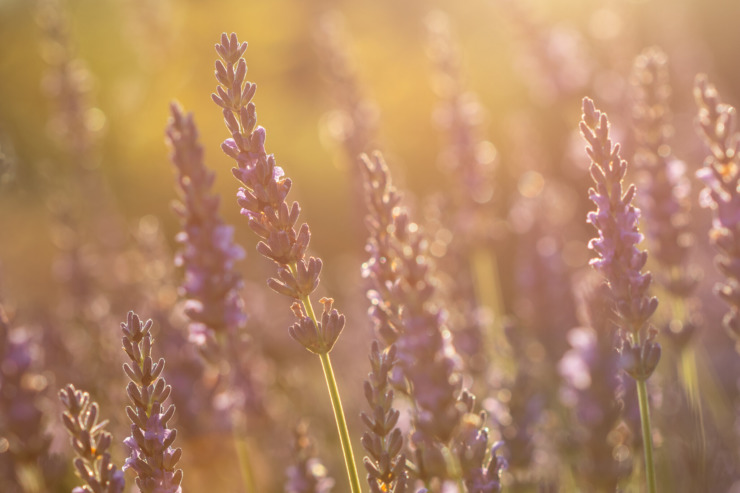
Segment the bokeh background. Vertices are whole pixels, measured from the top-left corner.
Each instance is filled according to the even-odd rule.
[[[531,332],[542,346],[568,350],[566,334],[577,323],[573,307],[565,303],[560,316],[548,315],[539,301],[541,283],[559,283],[565,293],[588,268],[587,240],[595,234],[584,218],[589,209],[587,160],[577,128],[581,97],[588,95],[607,111],[628,159],[632,156],[630,72],[634,58],[646,47],[658,45],[668,54],[673,88],[674,154],[684,161],[692,184],[692,227],[698,244],[692,260],[705,271],[697,295],[706,313],[700,337],[706,372],[716,384],[718,423],[731,424],[737,392],[737,355],[719,322],[725,309],[710,292],[717,278],[707,237],[710,213],[698,207],[699,182],[692,175],[701,166],[706,150],[694,130],[693,80],[698,72],[708,73],[728,104],[740,102],[736,49],[740,41],[740,3],[696,0],[523,1],[507,0],[302,1],[88,0],[46,1],[0,0],[0,146],[7,169],[0,185],[0,271],[3,299],[14,318],[43,349],[34,370],[43,377],[38,386],[55,457],[69,455],[66,438],[53,422],[60,409],[54,395],[68,381],[92,384],[118,438],[124,435],[122,355],[108,364],[110,379],[96,383],[81,338],[91,330],[118,345],[117,325],[131,308],[180,334],[180,340],[159,349],[167,359],[192,361],[194,376],[181,382],[188,387],[209,375],[188,347],[177,295],[178,273],[172,262],[179,222],[170,209],[176,194],[164,133],[172,100],[194,113],[208,164],[217,174],[215,189],[222,197],[221,213],[249,254],[241,264],[251,333],[264,357],[255,358],[270,406],[269,427],[251,442],[260,491],[279,491],[285,477],[279,466],[288,460],[290,431],[299,418],[307,418],[339,492],[345,489],[340,456],[334,453],[335,432],[318,362],[287,336],[291,317],[287,302],[265,287],[273,266],[253,250],[256,241],[235,203],[236,183],[219,145],[227,136],[220,110],[211,100],[216,43],[222,32],[235,32],[248,43],[248,79],[258,84],[256,100],[260,124],[268,130],[267,147],[293,180],[292,199],[299,200],[312,233],[311,251],[324,259],[321,293],[333,296],[348,316],[348,325],[334,352],[351,427],[360,431],[361,383],[367,372],[366,356],[372,334],[360,273],[366,234],[355,180],[356,168],[348,143],[357,124],[347,117],[347,84],[353,83],[374,143],[382,149],[417,221],[432,222],[434,197],[450,192],[450,176],[444,165],[445,136],[438,126],[440,81],[430,60],[429,23],[447,22],[459,54],[464,85],[478,97],[470,107],[486,145],[480,148],[496,169],[490,210],[505,313],[536,326]],[[206,391],[174,388],[178,393],[186,491],[209,485],[239,492],[237,461],[229,433],[214,424]],[[83,312],[110,325],[93,329],[79,320],[65,255],[79,247],[83,264],[95,273]],[[537,266],[541,257],[556,257],[565,270],[557,281]],[[57,491],[67,491],[74,480],[70,469],[59,466]],[[128,306],[124,293],[141,287],[142,306]],[[665,459],[662,475],[669,478],[677,462]],[[671,409],[672,391],[664,389],[662,409]],[[74,83],[62,88],[60,66]],[[75,129],[67,118],[71,113],[83,127]],[[201,420],[188,426],[184,421],[201,413]],[[678,479],[672,491],[706,491],[682,488]],[[94,292],[94,286],[107,287],[105,297]],[[443,240],[436,252],[444,256]]]

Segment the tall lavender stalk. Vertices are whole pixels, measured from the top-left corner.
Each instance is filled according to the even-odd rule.
[[[112,463],[109,451],[112,440],[111,434],[104,429],[108,421],[99,421],[99,407],[97,403],[92,401],[88,393],[77,389],[70,383],[58,394],[66,409],[61,416],[64,425],[70,435],[73,448],[77,456],[74,460],[74,464],[77,475],[85,482],[85,486],[74,488],[72,493],[122,493],[125,486],[124,473]]]
[[[438,268],[453,280],[448,286],[447,307],[450,312],[451,325],[456,325],[455,341],[456,349],[464,358],[467,370],[483,383],[486,364],[478,363],[492,356],[501,359],[505,345],[502,322],[505,314],[499,276],[498,259],[491,246],[504,234],[497,209],[501,202],[494,178],[496,151],[492,143],[483,138],[484,111],[477,95],[466,87],[462,66],[462,58],[452,36],[449,19],[443,12],[433,12],[427,16],[428,50],[433,69],[432,87],[440,98],[434,115],[444,146],[438,160],[449,179],[449,197],[445,197],[443,209],[447,215],[444,226],[451,232],[451,239]]]
[[[392,376],[394,385],[408,392],[413,400],[415,408],[413,418],[414,431],[411,438],[415,453],[419,475],[428,485],[432,478],[461,480],[458,467],[445,458],[462,416],[457,401],[461,388],[460,362],[452,347],[450,332],[444,322],[444,312],[436,302],[436,283],[428,260],[426,240],[415,223],[411,222],[406,210],[399,206],[401,197],[392,185],[389,171],[380,154],[376,153],[371,159],[363,156],[366,177],[365,184],[369,212],[367,222],[370,233],[367,248],[371,258],[363,265],[363,276],[371,282],[372,289],[368,291],[376,333],[387,345],[395,344],[398,356],[398,369]]]
[[[572,329],[567,336],[572,348],[561,358],[558,368],[565,381],[561,390],[562,399],[572,408],[572,419],[569,424],[570,443],[575,449],[575,461],[574,468],[579,485],[586,491],[615,491],[622,480],[629,476],[632,470],[631,456],[618,450],[625,450],[627,439],[619,426],[623,418],[623,404],[618,399],[618,394],[622,391],[623,379],[620,369],[619,354],[614,350],[615,330],[613,319],[613,304],[609,286],[600,281],[590,278],[578,286],[580,327]]]
[[[643,239],[638,230],[639,211],[631,204],[637,189],[632,185],[623,193],[622,183],[628,164],[621,158],[619,144],[613,145],[609,137],[609,123],[606,115],[595,108],[591,99],[584,98],[580,130],[587,143],[586,150],[592,161],[590,171],[597,188],[589,189],[589,197],[597,205],[597,210],[588,214],[588,221],[597,228],[599,235],[588,244],[599,256],[591,260],[591,265],[606,278],[611,290],[619,318],[622,357],[625,371],[636,381],[640,406],[648,488],[651,493],[656,491],[656,484],[648,398],[646,382],[657,366],[661,353],[660,345],[655,341],[656,331],[647,321],[659,305],[657,299],[649,296],[648,291],[652,279],[650,274],[641,272],[647,260],[647,253],[638,249],[637,244]]]
[[[277,263],[278,277],[268,279],[268,285],[277,292],[295,300],[291,307],[298,320],[289,330],[290,335],[308,350],[318,355],[321,361],[335,416],[352,493],[360,493],[360,483],[345,416],[329,354],[344,327],[345,317],[333,308],[333,299],[322,297],[323,311],[320,321],[314,310],[310,295],[318,287],[322,261],[305,255],[310,239],[310,230],[306,223],[295,229],[300,211],[300,205],[295,201],[289,206],[285,199],[293,183],[276,163],[274,155],[266,153],[265,146],[266,130],[257,124],[256,106],[252,100],[256,91],[256,85],[245,80],[247,65],[243,55],[247,48],[247,42],[239,43],[235,32],[228,36],[224,33],[215,48],[220,58],[216,63],[217,93],[212,95],[214,102],[222,108],[226,125],[232,136],[223,143],[222,150],[236,161],[237,167],[232,170],[235,176],[243,185],[237,195],[242,214],[247,215],[249,227],[262,239],[257,246],[258,252]]]
[[[404,443],[401,431],[397,426],[400,412],[393,408],[394,392],[390,383],[390,377],[393,367],[397,364],[396,348],[393,344],[386,349],[381,349],[380,343],[376,340],[372,344],[370,353],[371,371],[364,385],[365,396],[371,409],[371,413],[362,413],[361,417],[368,429],[363,435],[361,442],[368,454],[363,462],[368,473],[367,478],[371,493],[404,493],[411,490],[407,484],[408,480],[405,455],[402,451]]]
[[[670,145],[673,130],[669,100],[671,90],[666,55],[656,46],[645,51],[635,59],[632,76],[635,99],[633,114],[637,146],[634,161],[642,176],[641,208],[649,225],[647,232],[652,254],[663,270],[663,275],[658,276],[658,282],[671,294],[673,322],[669,332],[684,347],[690,339],[695,327],[690,315],[687,311],[686,302],[698,285],[698,276],[688,262],[693,239],[689,229],[689,182],[685,175],[685,165],[673,155]]]
[[[740,142],[737,132],[737,119],[735,107],[722,103],[716,89],[703,74],[696,77],[694,93],[699,109],[697,124],[699,132],[704,139],[711,152],[697,176],[706,184],[701,197],[703,205],[713,210],[713,221],[710,238],[717,251],[716,266],[726,278],[715,287],[717,293],[729,306],[730,310],[723,319],[723,324],[730,335],[735,339],[736,349],[740,352],[740,192],[740,164],[738,157]]]
[[[172,445],[176,438],[176,430],[168,428],[168,423],[174,414],[176,408],[172,404],[165,411],[163,405],[171,393],[171,388],[161,376],[165,363],[164,359],[154,362],[151,354],[152,344],[152,321],[142,322],[134,312],[129,312],[126,323],[121,324],[123,335],[123,348],[131,361],[122,366],[130,381],[127,387],[127,392],[132,405],[125,408],[131,423],[131,436],[123,441],[130,449],[130,455],[122,469],[131,469],[137,473],[136,484],[142,493],[182,493],[181,483],[183,475],[182,470],[175,468],[182,454],[181,448],[173,449]]]
[[[246,382],[250,391],[254,389],[251,369],[244,364],[247,348],[241,333],[247,319],[239,293],[243,282],[234,264],[245,256],[244,250],[233,241],[233,227],[224,223],[218,212],[220,198],[211,191],[216,175],[205,167],[202,148],[198,141],[198,133],[192,114],[185,115],[177,103],[172,103],[171,117],[165,133],[172,149],[171,159],[176,168],[180,195],[182,202],[175,204],[175,211],[180,217],[183,229],[176,238],[182,246],[176,257],[176,264],[184,268],[184,281],[180,289],[182,295],[187,298],[185,311],[190,319],[190,338],[207,358],[215,363],[217,353],[223,360],[222,370],[230,380],[232,392],[238,392],[239,381]],[[234,408],[231,417],[235,443],[239,454],[244,481],[250,490],[254,490],[252,469],[242,424],[243,416]],[[243,395],[242,401],[256,402],[255,395]]]
[[[355,60],[349,50],[351,40],[344,26],[344,20],[339,13],[330,11],[323,14],[316,22],[316,43],[322,66],[321,72],[328,84],[334,108],[323,117],[326,132],[340,146],[349,169],[349,177],[357,220],[352,223],[358,228],[357,234],[361,236],[362,223],[361,219],[364,215],[363,187],[361,166],[358,160],[359,155],[377,148],[379,140],[379,111],[376,103],[368,97]]]
[[[225,224],[218,213],[219,197],[210,191],[215,179],[215,173],[206,168],[203,161],[203,150],[198,141],[198,132],[191,114],[185,115],[177,104],[173,103],[171,107],[171,118],[165,133],[172,149],[171,159],[177,170],[177,178],[182,202],[175,205],[176,212],[180,217],[184,229],[176,238],[182,246],[176,258],[176,264],[184,268],[185,279],[180,291],[187,299],[186,312],[191,320],[190,329],[190,339],[200,346],[206,346],[218,336],[224,338],[242,328],[246,320],[241,299],[238,292],[242,285],[241,277],[235,269],[235,263],[245,257],[245,251],[233,242],[233,227]]]

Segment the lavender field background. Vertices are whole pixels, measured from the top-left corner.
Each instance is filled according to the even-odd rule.
[[[0,0],[0,492],[377,492],[740,492],[740,354],[740,170],[734,108],[740,101],[736,52],[740,4],[692,0],[348,1]],[[352,451],[343,448],[325,375],[333,367]],[[642,382],[648,402],[637,402]],[[652,424],[643,432],[648,404]]]

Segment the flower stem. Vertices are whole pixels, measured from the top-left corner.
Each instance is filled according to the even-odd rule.
[[[352,449],[348,427],[346,421],[336,380],[330,358],[328,353],[319,354],[333,409],[343,453],[352,493],[361,493],[359,474],[357,468]],[[313,321],[315,325],[318,329],[319,323],[315,313],[309,295],[301,296],[301,301],[308,317]],[[293,264],[288,266],[292,273],[295,275],[297,265]]]
[[[346,421],[339,393],[330,358],[328,353],[324,353],[319,355],[322,365],[333,408],[342,447],[352,493],[361,493],[360,481],[353,453]]]
[[[242,476],[243,485],[246,491],[250,493],[257,491],[255,486],[250,457],[249,446],[242,430],[232,423],[232,429],[234,444]]]
[[[645,465],[648,488],[648,493],[657,493],[654,462],[653,457],[653,448],[647,388],[646,380],[636,380],[641,420],[642,433],[645,461]]]

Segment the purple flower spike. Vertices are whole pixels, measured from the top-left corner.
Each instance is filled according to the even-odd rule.
[[[736,341],[738,351],[740,351],[740,267],[740,190],[740,164],[738,160],[738,151],[740,151],[740,140],[737,133],[736,110],[731,106],[721,103],[717,90],[708,81],[706,76],[701,75],[697,77],[694,91],[699,110],[697,126],[711,152],[697,176],[704,182],[706,188],[702,192],[701,203],[713,210],[713,224],[710,233],[710,238],[718,252],[716,264],[721,273],[725,276],[725,280],[716,286],[716,293],[731,307],[723,321],[726,329]]]
[[[104,429],[108,420],[99,422],[99,408],[97,403],[92,401],[88,393],[76,389],[73,385],[69,384],[58,394],[66,410],[62,413],[62,421],[71,437],[71,442],[77,456],[74,463],[77,474],[87,485],[74,488],[72,493],[95,493],[99,492],[114,493],[122,493],[125,486],[124,474],[111,461],[109,450],[112,440],[111,434]]]
[[[192,341],[205,344],[213,340],[215,334],[222,332],[233,334],[247,322],[242,303],[238,293],[243,283],[235,268],[235,263],[245,257],[245,251],[233,242],[233,227],[225,225],[218,212],[219,198],[210,191],[216,175],[203,164],[203,151],[198,141],[198,132],[191,114],[185,115],[179,106],[173,103],[171,107],[171,118],[166,131],[167,139],[172,149],[171,159],[176,168],[181,202],[174,208],[181,219],[183,230],[176,239],[182,245],[175,262],[184,268],[184,282],[180,289],[187,300],[185,310],[191,321],[190,329]]]
[[[419,469],[419,477],[428,480],[434,477],[445,478],[450,476],[441,450],[451,442],[462,416],[457,401],[461,388],[460,360],[453,347],[450,332],[445,323],[444,311],[436,302],[437,283],[427,250],[427,241],[416,224],[411,222],[406,209],[400,205],[401,197],[392,184],[389,170],[379,153],[375,153],[372,158],[362,155],[365,177],[365,194],[369,213],[366,220],[370,233],[366,250],[371,256],[363,266],[363,275],[368,278],[371,288],[367,293],[371,306],[370,311],[377,334],[386,345],[395,344],[398,362],[392,370],[391,383],[409,393],[416,403],[413,419],[414,431],[411,439]]]
[[[268,154],[265,148],[266,128],[257,125],[256,105],[252,100],[256,92],[256,84],[245,80],[247,65],[243,57],[247,44],[238,42],[236,34],[223,35],[216,49],[220,59],[216,63],[215,75],[219,84],[211,99],[223,109],[224,121],[231,136],[222,143],[222,151],[237,162],[232,174],[243,184],[237,194],[237,202],[241,208],[241,214],[247,217],[249,226],[262,240],[257,247],[258,252],[277,263],[278,277],[268,280],[268,285],[277,292],[300,302],[292,308],[298,320],[290,329],[290,335],[308,350],[317,354],[328,354],[336,342],[344,326],[344,317],[336,310],[326,309],[321,321],[314,318],[310,296],[318,286],[321,263],[320,259],[306,258],[305,254],[310,240],[310,231],[307,224],[297,225],[301,206],[296,202],[290,204],[285,200],[293,183],[277,163],[273,154]]]
[[[131,436],[123,441],[130,448],[130,456],[126,460],[123,470],[131,469],[137,473],[136,483],[141,493],[181,493],[182,470],[175,468],[183,451],[179,448],[175,449],[172,445],[176,438],[176,431],[168,428],[168,423],[175,413],[175,407],[171,404],[165,411],[163,404],[171,394],[171,387],[167,385],[161,374],[164,368],[164,358],[154,362],[151,355],[152,341],[151,331],[152,321],[142,322],[136,313],[129,312],[127,322],[122,324],[123,338],[123,347],[131,362],[124,365],[124,370],[131,381],[128,385],[127,390],[132,405],[125,408],[131,422]]]
[[[598,209],[588,214],[588,221],[597,228],[599,236],[589,241],[589,247],[599,255],[590,264],[606,278],[612,292],[617,312],[621,320],[620,326],[623,345],[622,351],[625,369],[635,380],[645,380],[653,373],[660,357],[660,346],[654,341],[655,329],[648,325],[648,318],[657,310],[658,300],[648,295],[651,278],[650,273],[641,273],[647,259],[647,253],[638,249],[638,245],[643,238],[638,229],[640,211],[631,204],[637,189],[632,185],[624,192],[622,185],[628,163],[621,158],[619,144],[613,145],[609,137],[609,123],[606,115],[595,108],[591,100],[584,97],[582,120],[580,124],[581,133],[587,142],[586,150],[592,161],[590,172],[596,187],[589,190],[589,196]]]

